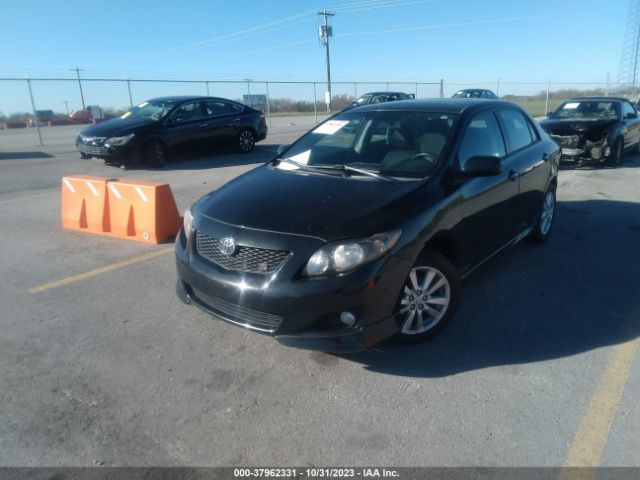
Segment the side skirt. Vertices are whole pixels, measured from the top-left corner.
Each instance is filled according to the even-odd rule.
[[[530,234],[533,228],[532,226],[529,226],[519,234],[515,237],[499,248],[480,262],[466,270],[461,274],[461,278],[464,279],[481,266],[489,260],[497,255],[505,249],[509,247],[513,246],[518,243],[525,238]]]

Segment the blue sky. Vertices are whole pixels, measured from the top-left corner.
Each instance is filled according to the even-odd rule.
[[[504,82],[595,82],[604,82],[609,71],[614,82],[617,77],[629,3],[625,0],[430,0],[333,0],[328,2],[281,0],[246,0],[239,2],[212,0],[169,1],[165,0],[53,1],[24,0],[3,2],[0,23],[0,76],[68,76],[73,75],[67,69],[78,64],[86,77],[144,77],[276,80],[325,80],[324,55],[317,38],[318,15],[314,12],[325,6],[337,12],[331,21],[335,32],[331,42],[333,80],[407,81],[437,81],[443,77],[447,83],[484,83],[495,90],[498,77]],[[38,107],[65,110],[60,101],[68,98],[73,108],[78,99],[72,85],[33,84]],[[26,103],[22,82],[0,82],[0,111],[11,112]],[[89,95],[104,95],[100,102],[121,107],[129,102],[123,87],[88,85]],[[145,88],[134,93],[136,103],[164,88]],[[540,86],[510,87],[504,84],[502,90],[515,89],[541,90]],[[289,90],[283,86],[271,96],[284,96]],[[308,92],[293,94],[304,97]]]

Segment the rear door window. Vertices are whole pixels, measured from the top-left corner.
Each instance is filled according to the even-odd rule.
[[[505,134],[511,151],[519,150],[531,144],[534,140],[532,136],[531,130],[525,117],[522,113],[515,110],[501,109],[498,112],[499,114],[505,129]]]
[[[214,101],[209,101],[205,102],[205,111],[207,116],[216,116],[223,115],[234,114],[242,112],[243,108],[241,106],[219,100]]]

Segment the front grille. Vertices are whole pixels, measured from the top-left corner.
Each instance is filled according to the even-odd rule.
[[[278,315],[263,312],[238,305],[219,298],[212,297],[201,291],[196,289],[192,289],[196,302],[198,302],[206,309],[228,321],[250,328],[271,333],[275,332],[282,322],[283,317]]]
[[[80,152],[88,155],[97,156],[108,156],[109,154],[107,148],[100,146],[85,145],[80,143],[77,145]]]
[[[580,137],[577,135],[570,135],[566,136],[558,135],[551,135],[551,137],[560,147],[567,148],[578,148],[580,143]]]
[[[248,273],[269,274],[276,272],[287,259],[290,252],[237,245],[235,252],[231,255],[226,255],[220,252],[219,247],[220,240],[198,231],[196,233],[196,250],[198,254],[213,263],[228,270]]]

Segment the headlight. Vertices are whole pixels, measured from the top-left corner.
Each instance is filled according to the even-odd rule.
[[[186,237],[188,238],[191,232],[192,228],[193,216],[190,210],[190,208],[187,208],[184,213],[183,220],[183,229]]]
[[[313,276],[342,273],[350,271],[361,265],[371,262],[381,257],[391,249],[397,242],[401,235],[401,230],[395,230],[390,232],[374,235],[366,239],[336,242],[325,245],[313,254],[309,260],[303,272],[307,276]]]
[[[112,137],[108,138],[105,142],[105,145],[110,146],[120,146],[124,145],[130,141],[135,135],[136,134],[132,133],[130,134],[125,136],[117,137]]]

